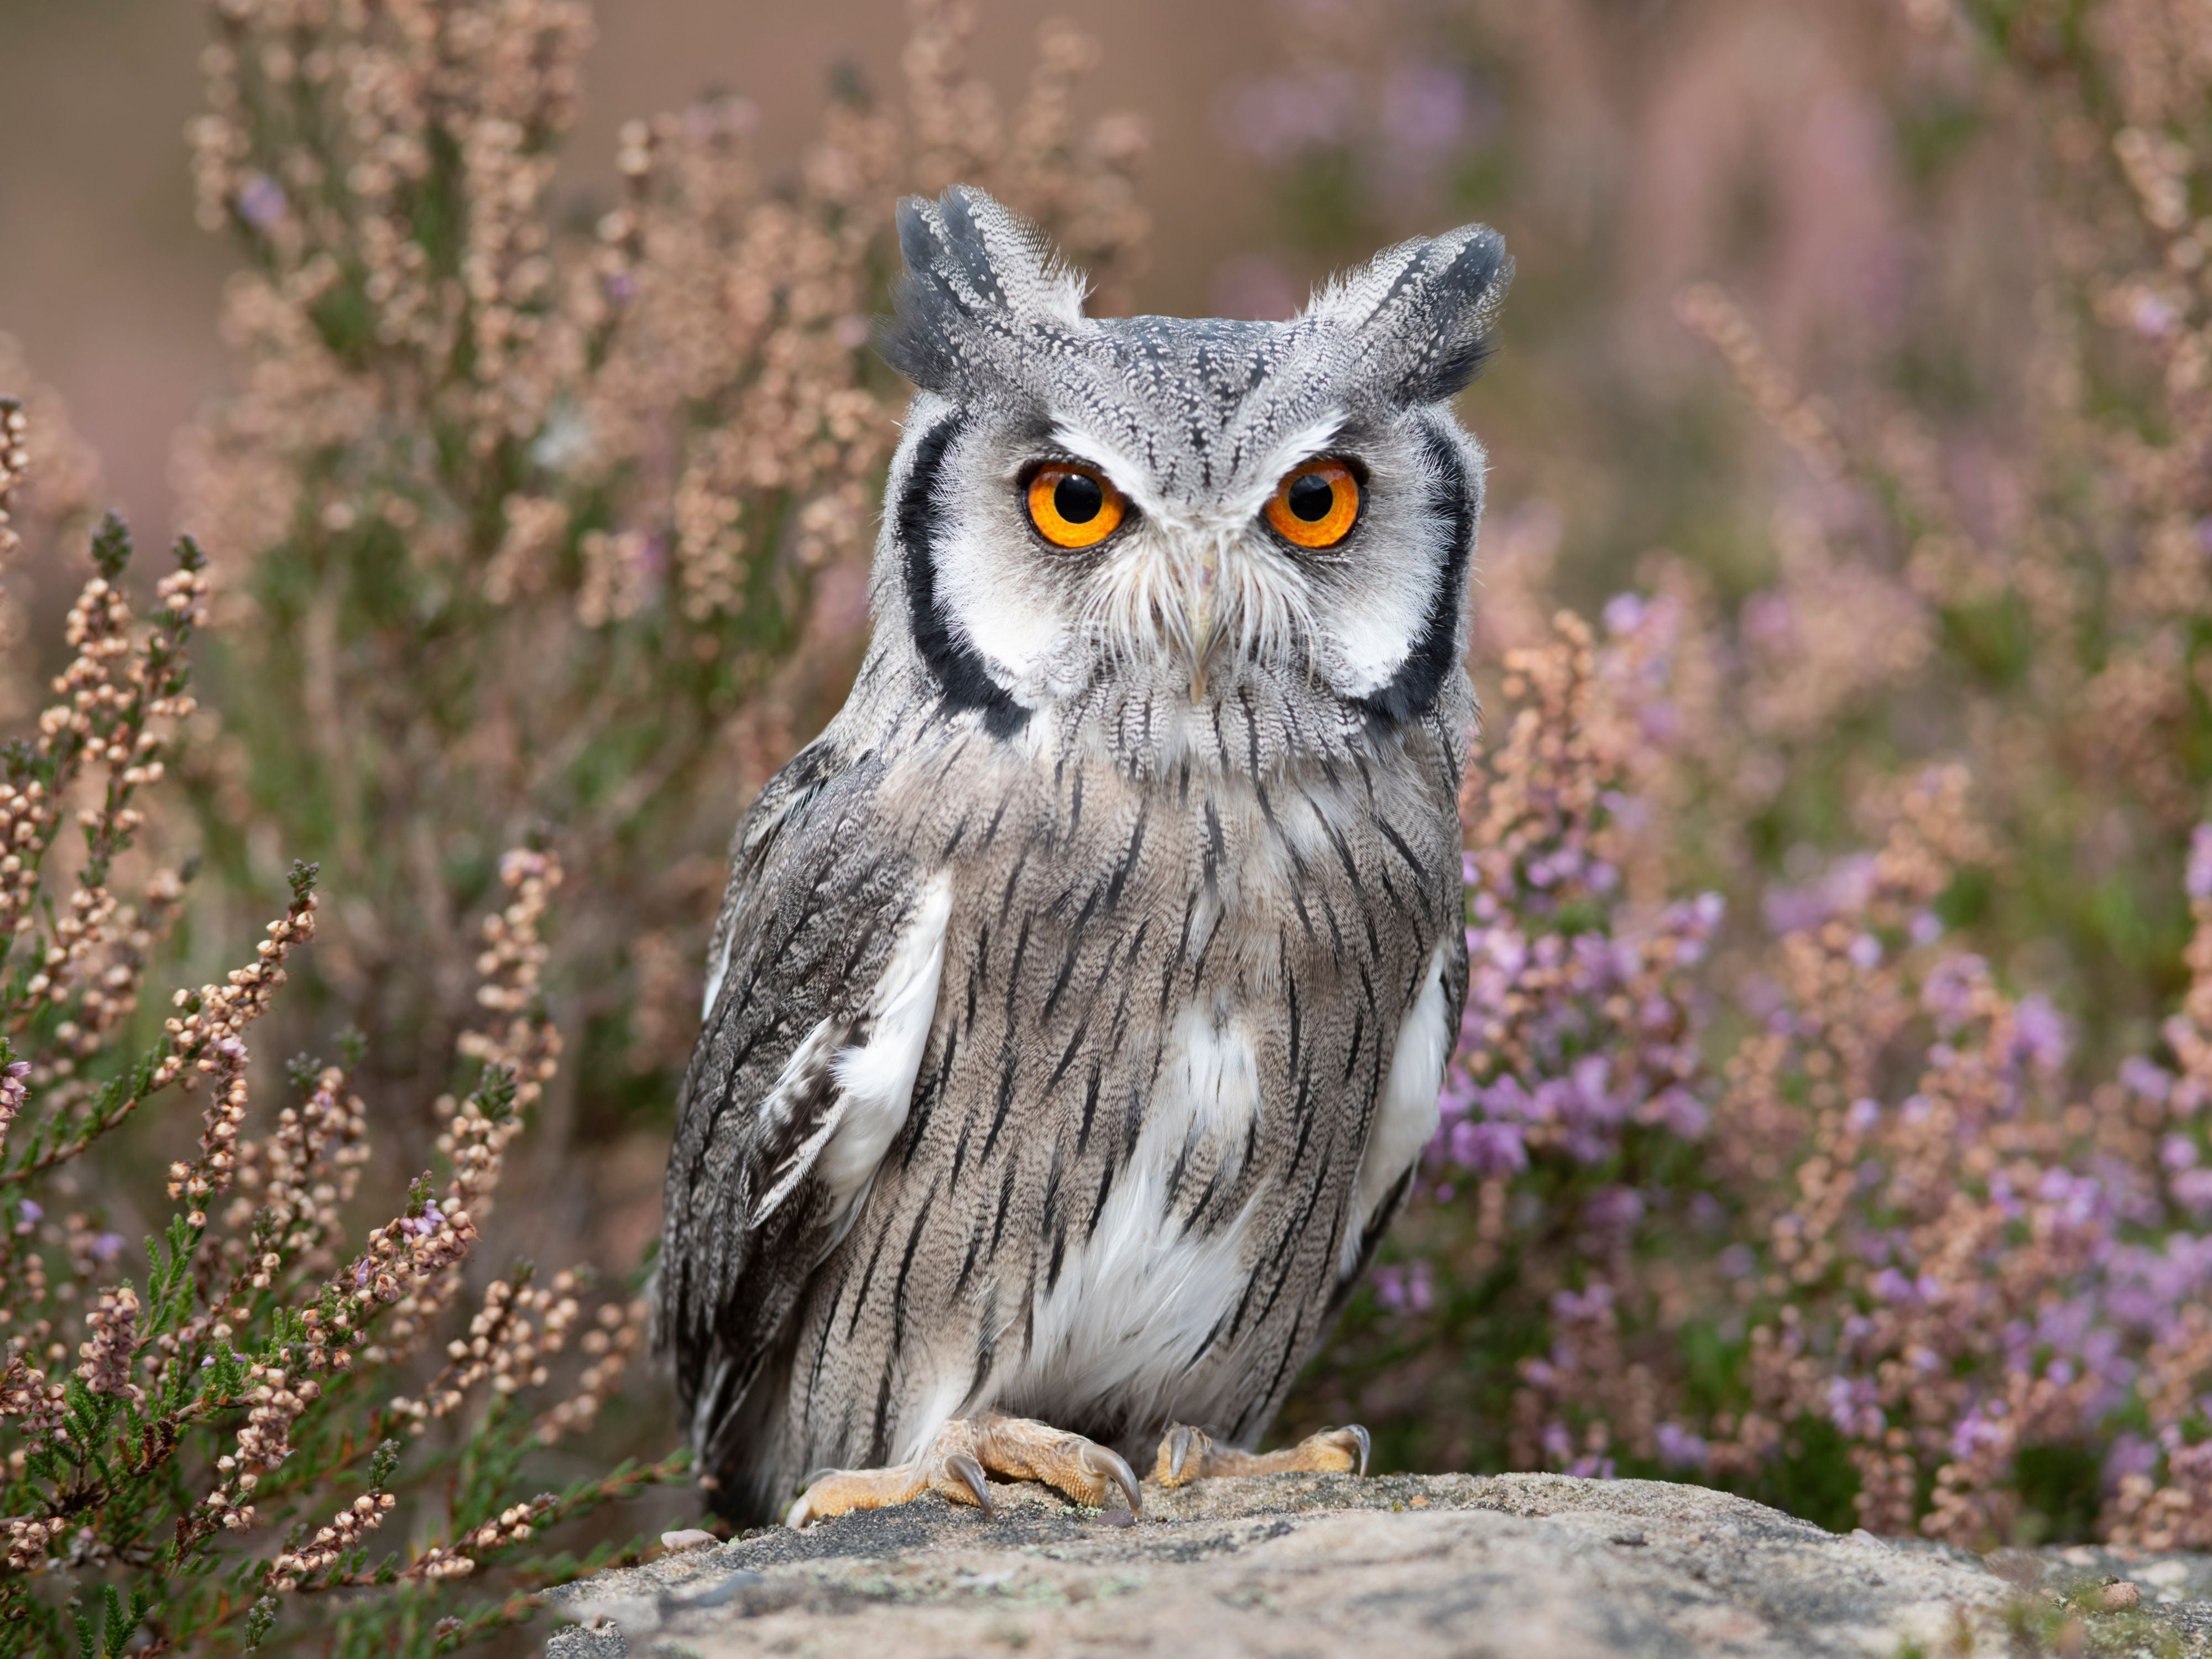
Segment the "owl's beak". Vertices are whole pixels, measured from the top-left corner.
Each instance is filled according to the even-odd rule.
[[[1218,556],[1210,551],[1200,554],[1186,606],[1191,654],[1191,696],[1194,705],[1201,705],[1206,699],[1207,666],[1216,633],[1215,595]]]

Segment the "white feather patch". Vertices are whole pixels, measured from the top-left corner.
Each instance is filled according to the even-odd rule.
[[[1446,948],[1441,942],[1433,952],[1426,981],[1404,1018],[1358,1174],[1354,1225],[1346,1229],[1340,1270],[1348,1273],[1358,1266],[1362,1234],[1372,1223],[1391,1189],[1416,1160],[1435,1132],[1439,1120],[1439,1098],[1449,1039],[1443,981]]]
[[[1170,1213],[1170,1187],[1188,1141],[1210,1139],[1224,1161],[1241,1154],[1246,1127],[1261,1109],[1256,1059],[1248,1037],[1234,1021],[1218,1025],[1209,1011],[1192,1010],[1180,1020],[1176,1040],[1182,1054],[1163,1070],[1163,1086],[1152,1096],[1133,1155],[1120,1175],[1088,1241],[1073,1240],[1060,1279],[1038,1302],[1030,1356],[1020,1370],[992,1392],[1010,1401],[1084,1403],[1112,1398],[1140,1419],[1157,1415],[1170,1401],[1188,1411],[1200,1407],[1183,1398],[1191,1366],[1206,1337],[1235,1306],[1250,1275],[1244,1246],[1247,1212],[1210,1234],[1187,1231],[1182,1219]]]
[[[840,1237],[849,1224],[883,1156],[906,1119],[936,1006],[950,908],[950,878],[940,872],[927,884],[867,1003],[868,1041],[829,1051],[834,1022],[821,1020],[802,1040],[762,1105],[763,1122],[778,1121],[805,1081],[826,1064],[838,1086],[821,1123],[790,1158],[757,1206],[757,1220],[771,1217],[811,1174],[828,1187],[834,1231]]]
[[[841,1230],[906,1118],[937,1006],[951,903],[949,876],[940,872],[924,888],[910,920],[869,1000],[870,1036],[865,1043],[840,1049],[831,1064],[841,1092],[835,1127],[816,1166],[816,1173],[827,1187]]]
[[[733,930],[721,939],[707,978],[701,1013],[702,1022],[711,1018],[716,1000],[729,969],[734,948],[735,940]]]

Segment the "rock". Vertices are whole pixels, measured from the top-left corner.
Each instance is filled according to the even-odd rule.
[[[1146,1489],[1141,1521],[1119,1526],[1032,1486],[995,1487],[996,1518],[933,1500],[831,1521],[799,1534],[775,1529],[578,1583],[548,1595],[574,1626],[556,1633],[546,1651],[558,1659],[614,1659],[614,1656],[872,1655],[967,1659],[1000,1651],[1315,1656],[1541,1655],[1547,1659],[1623,1659],[1712,1654],[1743,1659],[1893,1659],[1901,1652],[2010,1654],[2086,1619],[2088,1650],[2212,1656],[2212,1611],[2200,1603],[2120,1608],[2111,1595],[2125,1561],[2109,1550],[2069,1565],[2066,1552],[2008,1553],[2001,1571],[1962,1552],[1832,1534],[1752,1502],[1698,1487],[1540,1475],[1393,1477],[1295,1474],[1202,1482],[1174,1492]],[[2190,1570],[2142,1571],[2128,1574],[2154,1585],[2191,1582]]]

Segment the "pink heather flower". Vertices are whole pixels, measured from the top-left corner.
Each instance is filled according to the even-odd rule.
[[[27,1074],[30,1068],[28,1061],[18,1060],[0,1067],[0,1139],[3,1139],[8,1127],[21,1111],[27,1098]]]
[[[2185,1207],[2200,1215],[2212,1209],[2212,1169],[2196,1167],[2180,1172],[2172,1178],[2172,1188],[2175,1199]]]
[[[2179,321],[2179,314],[2172,305],[2163,299],[2153,294],[2144,293],[2137,296],[2132,322],[2138,332],[2147,337],[2156,337],[2170,332]]]

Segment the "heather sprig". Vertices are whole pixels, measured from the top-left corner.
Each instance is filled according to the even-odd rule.
[[[636,1345],[636,1304],[626,1291],[595,1296],[590,1274],[565,1268],[540,1285],[526,1266],[484,1291],[472,1321],[447,1318],[481,1238],[477,1222],[525,1108],[556,1073],[558,1038],[534,988],[560,866],[551,853],[520,850],[505,862],[510,903],[485,923],[481,1029],[458,1047],[480,1076],[443,1140],[444,1176],[428,1171],[403,1193],[362,1191],[371,1159],[370,1112],[356,1090],[363,1044],[348,1039],[345,1065],[259,1066],[253,1047],[297,960],[317,934],[319,900],[313,866],[295,866],[288,904],[243,967],[187,989],[136,1056],[119,1051],[153,941],[130,940],[131,955],[98,953],[130,907],[113,889],[161,776],[157,723],[188,714],[189,636],[204,593],[203,562],[188,544],[142,617],[129,601],[127,538],[112,520],[94,540],[95,574],[67,623],[73,665],[55,683],[56,702],[15,759],[9,843],[23,850],[11,870],[14,939],[34,953],[10,981],[5,1029],[0,1029],[0,1652],[216,1652],[321,1642],[342,1628],[346,1640],[447,1652],[529,1616],[534,1591],[582,1564],[542,1553],[539,1540],[564,1522],[669,1477],[682,1462],[622,1467],[605,1477],[546,1492],[533,1454],[556,1437],[591,1424]],[[197,1142],[168,1166],[167,1216],[146,1242],[143,1276],[132,1276],[122,1214],[161,1215],[161,1191],[136,1189],[112,1147]],[[81,962],[102,960],[101,1041],[86,1041],[90,1001]],[[66,870],[47,855],[75,806],[82,854]],[[174,908],[173,877],[137,865],[155,902]],[[357,1232],[368,1204],[398,1200],[398,1214]],[[58,884],[76,902],[56,921],[40,889]],[[415,1363],[423,1343],[444,1337],[443,1369]],[[376,1559],[374,1535],[396,1518],[393,1549]]]

